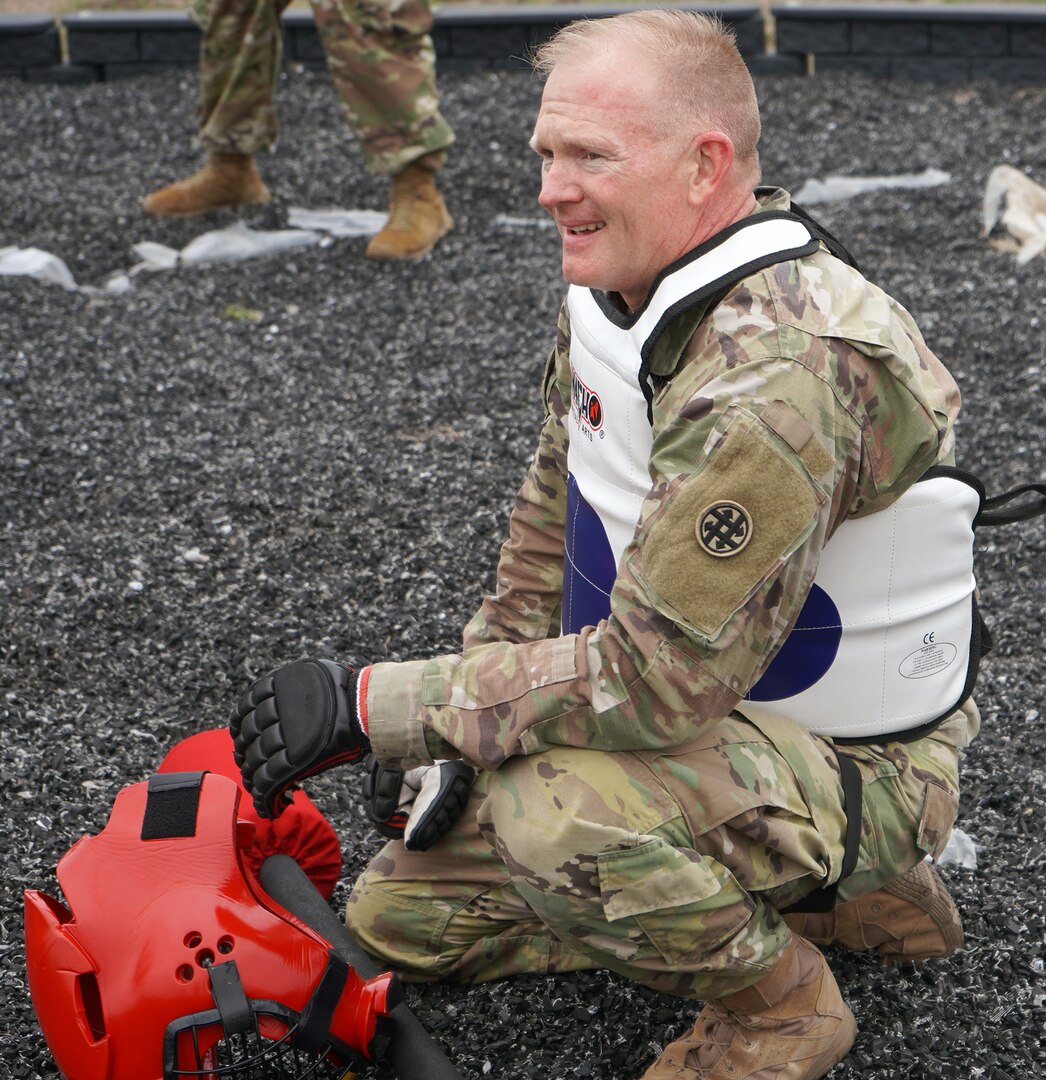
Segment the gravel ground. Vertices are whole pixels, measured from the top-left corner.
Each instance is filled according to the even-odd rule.
[[[100,300],[27,279],[0,279],[1,492],[0,551],[0,759],[8,818],[0,838],[0,1077],[55,1078],[25,992],[21,920],[22,888],[55,889],[54,864],[77,837],[102,828],[117,790],[149,775],[174,740],[223,722],[235,697],[253,675],[300,655],[330,655],[352,662],[408,659],[455,648],[459,629],[492,581],[496,551],[539,417],[537,385],[561,290],[553,231],[496,223],[497,214],[537,220],[537,171],[525,147],[539,92],[525,72],[443,74],[444,108],[460,135],[443,180],[458,227],[427,260],[412,266],[370,264],[356,239],[253,262],[139,277],[132,293]],[[1045,91],[983,84],[946,88],[840,77],[762,80],[765,178],[795,190],[811,175],[917,172],[931,165],[953,174],[946,188],[873,194],[818,209],[818,217],[850,246],[869,273],[911,309],[965,391],[959,458],[995,491],[1044,474],[1042,377],[1046,320],[1043,259],[1023,267],[979,238],[980,197],[990,168],[1008,161],[1046,183]],[[834,1079],[933,1077],[1024,1080],[1045,1074],[1043,944],[1046,932],[1042,625],[1043,521],[982,536],[978,566],[984,607],[998,642],[982,673],[983,736],[967,754],[959,826],[980,845],[977,869],[943,868],[966,922],[967,948],[950,960],[886,970],[865,956],[830,954],[861,1031]],[[81,284],[98,284],[136,261],[129,246],[145,238],[180,247],[204,230],[236,221],[232,213],[194,222],[157,223],[137,208],[144,193],[192,168],[193,74],[176,72],[79,88],[0,83],[0,245],[38,246],[63,258]],[[603,973],[411,991],[419,1013],[467,1077],[622,1080],[639,1075],[658,1047],[690,1025],[692,1007]],[[259,229],[283,226],[289,205],[383,208],[384,185],[365,175],[323,72],[289,72],[279,99],[286,136],[263,167],[278,202],[238,216]],[[343,837],[347,884],[380,843],[363,821],[356,780],[343,772],[308,785]]]

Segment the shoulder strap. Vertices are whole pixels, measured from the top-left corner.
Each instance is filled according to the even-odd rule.
[[[919,480],[926,480],[942,476],[954,478],[963,481],[976,491],[979,497],[979,508],[972,522],[973,527],[992,527],[1022,522],[1046,514],[1046,480],[1024,484],[996,496],[988,497],[984,486],[978,477],[959,467],[950,465],[934,465]],[[1037,497],[1025,500],[1010,509],[1002,509],[1020,496],[1034,493]]]
[[[793,201],[790,206],[790,214],[804,222],[812,234],[825,244],[832,255],[846,263],[859,272],[860,268],[856,260],[846,247],[831,233],[802,208]]]
[[[1046,480],[1022,485],[996,496],[985,499],[981,510],[974,521],[974,527],[991,527],[1021,522],[1046,514]],[[1032,492],[1037,493],[1037,498],[1026,500],[1009,509],[1003,509],[1007,504],[1021,496]]]

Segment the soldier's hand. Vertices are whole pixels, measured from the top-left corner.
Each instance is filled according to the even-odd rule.
[[[359,761],[369,750],[370,743],[359,716],[358,694],[360,673],[326,659],[294,661],[255,682],[237,703],[230,720],[235,759],[259,815],[275,819],[289,801],[288,789],[303,779],[342,763]]]
[[[402,838],[408,850],[426,851],[451,829],[466,805],[477,771],[461,760],[444,760],[405,771],[396,767],[382,765],[371,755],[363,789],[368,816],[382,835],[392,839]]]

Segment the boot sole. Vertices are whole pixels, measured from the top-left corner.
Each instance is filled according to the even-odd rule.
[[[248,206],[267,205],[272,202],[271,196],[254,199],[213,205],[185,211],[177,211],[152,208],[146,205],[148,200],[143,200],[142,207],[146,212],[154,216],[175,219],[186,219],[199,216],[221,210],[232,209]]]

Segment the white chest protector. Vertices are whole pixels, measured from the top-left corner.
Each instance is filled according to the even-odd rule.
[[[870,741],[887,736],[912,737],[930,729],[969,696],[980,653],[980,623],[974,606],[973,523],[984,496],[959,470],[941,469],[912,487],[888,510],[845,522],[825,547],[813,587],[796,624],[747,699],[797,721],[817,733],[841,740]],[[628,317],[591,290],[575,286],[569,288],[571,399],[568,421],[568,496],[562,625],[566,634],[597,623],[609,615],[611,590],[623,552],[633,537],[650,484],[649,462],[653,441],[644,360],[662,328],[684,310],[767,265],[813,253],[819,243],[803,221],[782,213],[744,221],[661,276],[642,310]]]

